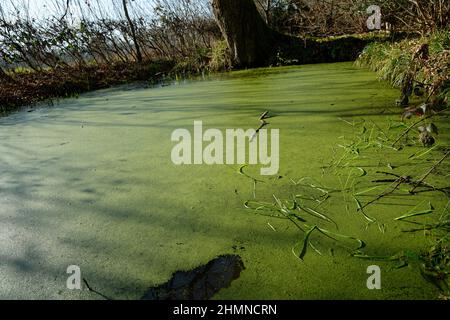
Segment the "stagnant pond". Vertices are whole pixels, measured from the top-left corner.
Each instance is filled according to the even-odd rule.
[[[239,255],[246,267],[231,284],[214,295],[214,299],[361,299],[436,298],[437,289],[421,277],[417,269],[410,267],[396,269],[386,262],[375,262],[350,257],[348,253],[338,249],[322,254],[309,252],[302,262],[290,250],[303,236],[290,222],[254,214],[243,203],[255,197],[271,202],[273,193],[288,198],[290,180],[306,177],[336,186],[338,177],[323,174],[322,166],[332,158],[340,137],[351,134],[353,129],[347,122],[363,118],[374,122],[385,121],[399,92],[378,81],[374,73],[356,68],[350,63],[340,63],[239,71],[203,80],[190,81],[154,88],[122,87],[94,92],[63,101],[52,107],[40,107],[32,112],[22,111],[0,119],[0,298],[101,299],[99,295],[87,290],[68,290],[66,286],[68,265],[80,266],[82,276],[92,288],[113,299],[140,299],[150,288],[165,284],[175,272],[193,270],[222,255]],[[171,162],[172,132],[179,128],[192,129],[195,120],[203,121],[204,128],[258,128],[258,118],[266,109],[272,113],[269,128],[280,129],[280,168],[278,176],[264,178],[264,183],[258,183],[255,192],[253,182],[239,171],[240,165],[206,165],[176,166]],[[399,197],[398,201],[373,206],[370,213],[385,223],[386,231],[382,232],[376,227],[366,228],[366,221],[354,210],[354,203],[332,195],[324,209],[336,222],[340,232],[365,240],[369,254],[383,255],[397,253],[405,248],[420,249],[427,243],[424,237],[400,232],[400,226],[392,220],[422,200]],[[368,266],[375,263],[382,269],[382,290],[369,290],[366,285]],[[428,194],[426,200],[432,199],[435,207],[444,205],[437,195]],[[374,158],[369,174],[375,172],[380,160]],[[250,167],[248,171],[257,176],[257,171]]]

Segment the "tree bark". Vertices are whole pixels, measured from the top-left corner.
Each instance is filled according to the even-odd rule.
[[[231,52],[233,64],[238,67],[251,67],[267,65],[274,57],[279,35],[273,30],[269,28],[259,13],[253,0],[212,0],[213,11],[217,22]]]
[[[0,81],[13,81],[13,79],[5,72],[1,66],[0,67]]]

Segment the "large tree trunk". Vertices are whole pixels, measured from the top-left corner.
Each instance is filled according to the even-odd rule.
[[[0,67],[0,81],[10,81],[14,80],[6,73],[6,70],[5,72],[1,66]]]
[[[259,13],[253,0],[212,0],[214,14],[217,22],[232,54],[233,64],[238,67],[262,66],[268,64],[270,60],[274,57],[278,39],[277,38],[278,34],[267,26],[265,22]]]
[[[309,39],[302,39],[297,37],[282,34],[273,30],[267,25],[257,9],[253,0],[212,0],[213,11],[217,22],[232,54],[233,65],[237,68],[266,66],[276,64],[299,64],[355,60],[359,54],[370,41],[360,39],[356,37],[346,37],[328,41],[317,41]]]

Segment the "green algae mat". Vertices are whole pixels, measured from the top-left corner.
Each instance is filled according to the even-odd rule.
[[[374,73],[356,68],[350,62],[242,71],[152,88],[123,87],[99,91],[64,100],[52,107],[40,107],[31,112],[22,111],[0,119],[0,298],[49,299],[139,299],[151,288],[167,282],[175,272],[192,270],[222,255],[239,255],[245,267],[231,285],[214,294],[213,299],[436,299],[441,292],[438,285],[421,273],[419,254],[435,244],[432,226],[447,217],[448,199],[444,189],[410,195],[408,181],[419,178],[439,159],[448,140],[448,122],[439,123],[441,133],[434,148],[424,148],[414,141],[414,134],[393,147],[392,142],[407,125],[400,122],[400,110],[394,105],[399,92],[377,79]],[[173,132],[181,127],[193,131],[194,121],[202,121],[203,127],[224,130],[228,128],[256,129],[260,125],[259,116],[269,110],[266,129],[279,129],[279,170],[275,176],[260,176],[260,165],[175,165],[171,159]],[[86,290],[69,290],[67,267],[77,265],[88,286],[101,294]],[[444,188],[448,180],[448,160],[427,178],[427,183]],[[367,288],[373,265],[378,267],[381,284],[379,289]]]

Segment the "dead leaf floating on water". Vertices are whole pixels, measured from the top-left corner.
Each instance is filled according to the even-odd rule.
[[[435,138],[432,136],[431,131],[433,131],[437,130],[437,128],[425,127],[421,126],[420,128],[419,126],[419,141],[426,147],[430,147],[434,145],[435,143]]]

